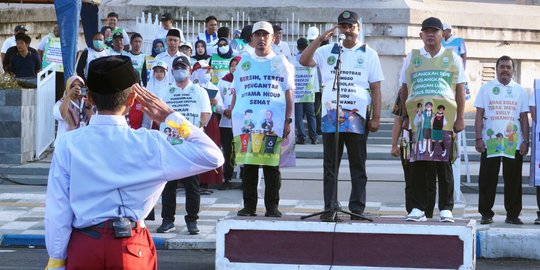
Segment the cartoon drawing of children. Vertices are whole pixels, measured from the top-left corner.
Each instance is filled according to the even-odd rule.
[[[495,151],[496,152],[503,152],[505,151],[503,139],[503,134],[501,133],[497,133],[496,136],[497,141],[497,145]]]
[[[248,108],[245,112],[243,125],[244,125],[241,130],[242,130],[242,133],[246,134],[250,134],[255,126],[255,125],[251,119],[252,113],[253,115],[253,110],[249,109]]]
[[[432,121],[433,117],[432,108],[433,104],[429,101],[425,103],[424,108],[425,108],[423,114],[422,112],[423,121],[422,119],[423,126],[422,124],[423,134],[423,142],[422,140],[423,149],[420,149],[420,154],[424,153],[426,150],[426,146],[427,144],[428,152],[431,152],[431,148],[432,126]]]
[[[505,134],[504,134],[507,138],[507,143],[509,147],[512,147],[517,140],[517,135],[516,137],[517,130],[517,126],[511,121],[509,121],[506,126]]]
[[[423,109],[423,105],[420,101],[417,105],[417,107],[416,114],[413,121],[414,126],[416,126],[416,131],[417,139],[416,139],[418,150],[425,152],[425,145],[423,142],[424,136],[423,131],[424,133],[423,126],[423,113],[422,115]]]
[[[273,133],[272,129],[273,127],[273,123],[272,116],[273,118],[273,113],[271,110],[267,110],[265,113],[265,118],[262,123],[261,126],[261,127],[264,131],[265,134],[269,134]]]
[[[444,143],[443,128],[447,123],[446,119],[444,115],[445,106],[441,104],[437,107],[437,111],[436,115],[432,118],[432,150],[430,153],[430,157],[433,156],[434,151],[436,142],[439,142],[442,150],[442,157],[445,157],[447,152]]]

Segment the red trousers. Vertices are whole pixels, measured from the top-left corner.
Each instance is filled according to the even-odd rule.
[[[148,228],[141,228],[137,223],[137,227],[132,229],[132,236],[129,238],[115,238],[112,226],[96,226],[81,230],[73,229],[67,251],[66,270],[77,269],[126,269],[141,270],[152,269],[157,269],[157,257],[155,247]]]

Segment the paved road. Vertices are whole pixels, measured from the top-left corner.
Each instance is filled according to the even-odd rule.
[[[211,270],[215,269],[214,262],[214,251],[210,250],[158,250],[158,264],[160,270],[177,269],[202,270]],[[47,260],[47,255],[45,249],[0,249],[0,270],[42,270]],[[477,270],[505,270],[526,269],[531,270],[540,269],[540,261],[520,259],[488,260],[482,259],[477,261]]]

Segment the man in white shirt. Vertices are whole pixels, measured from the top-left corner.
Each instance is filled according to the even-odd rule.
[[[177,112],[181,112],[191,122],[199,128],[206,126],[212,113],[209,97],[205,89],[192,83],[190,79],[191,68],[189,59],[186,55],[182,55],[174,59],[171,65],[172,73],[175,83],[163,97],[164,102]],[[184,179],[178,179],[183,183],[186,194],[186,209],[187,215],[184,217],[189,234],[194,235],[200,233],[197,226],[198,214],[200,206],[200,189],[198,176],[194,175]],[[176,209],[176,181],[168,182],[162,193],[162,209],[161,216],[163,220],[162,224],[158,227],[157,233],[163,233],[169,232],[175,229],[174,225]],[[175,138],[171,135],[171,141],[174,145]],[[165,126],[162,124],[159,130],[164,130]]]
[[[173,19],[170,13],[164,13],[160,18],[161,23],[162,23],[161,27],[157,30],[154,36],[153,40],[157,39],[161,39],[165,40],[167,35],[168,31],[172,29],[178,29],[180,33],[180,37],[181,41],[185,41],[184,36],[182,30],[177,28],[173,27]]]
[[[206,29],[205,31],[198,34],[197,39],[198,40],[202,40],[206,42],[207,46],[207,52],[211,52],[212,51],[212,47],[217,43],[218,39],[217,33],[218,27],[218,21],[216,17],[214,16],[208,16],[205,20],[205,25]]]
[[[528,120],[529,104],[527,91],[512,79],[514,72],[514,60],[507,56],[501,56],[496,63],[496,79],[485,84],[480,88],[475,101],[476,112],[475,125],[476,138],[475,147],[481,155],[479,174],[479,199],[478,210],[482,216],[481,224],[489,224],[493,222],[494,213],[492,209],[495,199],[501,161],[503,165],[503,169],[505,208],[507,213],[505,223],[520,225],[524,223],[518,218],[522,208],[522,171],[523,157],[528,153],[529,143],[529,124]]]
[[[107,16],[107,23],[109,27],[111,27],[113,35],[114,35],[114,33],[118,32],[122,34],[124,47],[124,51],[128,51],[130,48],[129,49],[130,40],[128,35],[125,29],[117,26],[119,18],[118,14],[114,12],[110,12]]]
[[[181,37],[179,29],[172,29],[168,31],[166,38],[167,47],[166,51],[156,56],[155,61],[162,61],[166,63],[171,68],[173,60],[179,56],[185,55],[179,51],[179,47],[181,43]],[[174,84],[174,79],[172,75],[172,68],[168,72],[168,77],[170,82]]]
[[[49,259],[47,269],[157,269],[157,260],[153,241],[143,221],[155,204],[167,181],[185,177],[216,168],[223,163],[223,157],[218,147],[199,129],[191,124],[182,114],[175,112],[154,95],[137,84],[139,74],[132,68],[128,56],[112,56],[97,59],[91,63],[88,79],[89,99],[97,108],[99,113],[91,119],[89,126],[67,133],[57,140],[48,180],[45,216],[45,238]],[[136,98],[141,102],[145,112],[157,123],[168,122],[183,129],[182,143],[173,145],[158,131],[145,129],[133,130],[127,125],[124,113]]]
[[[0,52],[0,57],[2,62],[4,61],[4,57],[8,49],[14,46],[16,46],[15,35],[17,35],[19,33],[26,33],[27,29],[22,25],[17,25],[14,30],[14,34],[13,36],[6,39],[2,45]]]
[[[286,42],[282,40],[283,32],[283,30],[281,26],[277,25],[273,25],[274,36],[274,40],[272,44],[272,49],[276,54],[277,55],[284,55],[289,61],[292,55],[289,46]]]
[[[334,195],[334,182],[338,180],[335,171],[335,147],[336,127],[339,127],[339,159],[341,159],[344,143],[347,149],[352,186],[348,207],[352,213],[351,219],[364,219],[362,215],[366,206],[366,190],[367,178],[365,165],[367,153],[366,143],[369,132],[375,132],[379,129],[381,100],[380,85],[384,78],[377,52],[366,45],[361,43],[358,38],[361,31],[361,26],[358,15],[354,12],[345,10],[338,17],[338,25],[325,32],[314,40],[303,52],[299,60],[302,65],[312,67],[319,67],[324,87],[322,97],[322,121],[324,164],[324,190],[325,212],[320,218],[324,220],[337,221],[336,212],[340,210],[339,203]],[[341,95],[339,107],[336,106],[336,96],[337,92],[334,88],[335,78],[334,67],[341,52],[340,93],[346,95]],[[320,44],[330,39],[337,29],[346,37],[342,44],[338,43],[326,45],[319,48]],[[372,111],[372,116],[368,115],[368,111]]]

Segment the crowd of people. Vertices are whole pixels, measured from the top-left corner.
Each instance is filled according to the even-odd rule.
[[[94,259],[83,258],[84,248],[77,246],[86,235],[94,239],[90,246],[125,238],[134,239],[132,244],[155,249],[144,224],[144,219],[155,219],[153,207],[160,195],[162,199],[161,223],[156,232],[165,233],[175,230],[176,192],[180,183],[186,192],[186,228],[191,235],[200,233],[197,224],[201,195],[211,193],[211,188],[230,189],[234,165],[242,165],[243,208],[237,212],[237,216],[257,216],[257,186],[259,167],[264,174],[265,188],[264,197],[265,217],[282,217],[279,208],[282,160],[287,142],[318,144],[322,133],[324,214],[319,217],[326,221],[337,221],[335,210],[340,208],[335,191],[336,171],[346,145],[352,184],[348,207],[353,214],[350,219],[361,219],[366,207],[366,163],[368,134],[379,130],[381,114],[381,84],[384,78],[377,51],[358,40],[362,27],[357,13],[346,10],[339,14],[336,26],[320,34],[318,28],[309,28],[307,37],[298,38],[295,56],[282,38],[282,27],[262,20],[233,33],[228,27],[220,27],[217,17],[207,16],[205,32],[199,33],[193,47],[185,38],[181,29],[174,28],[172,15],[166,13],[161,16],[162,27],[153,38],[151,54],[147,55],[142,51],[143,33],[128,34],[118,24],[118,14],[113,12],[107,15],[107,25],[92,35],[92,44],[81,53],[77,63],[77,73],[68,80],[53,112],[59,127],[47,194],[46,235],[51,267],[66,264],[66,255],[76,259],[67,261],[71,266]],[[453,207],[454,181],[452,164],[456,157],[456,135],[464,130],[464,107],[466,99],[465,48],[462,40],[451,37],[451,26],[443,24],[438,18],[430,17],[423,21],[420,36],[425,46],[408,53],[401,71],[391,154],[402,157],[406,188],[406,220],[419,222],[433,217],[437,180],[439,196],[438,207],[441,222],[454,222]],[[476,148],[481,154],[479,210],[482,224],[492,223],[495,192],[500,164],[502,159],[505,187],[506,223],[521,224],[521,164],[529,146],[528,107],[534,108],[523,88],[512,80],[514,64],[510,57],[504,55],[496,62],[497,78],[481,88],[476,100]],[[17,75],[21,64],[36,58],[39,63],[23,72],[31,73],[41,69],[40,54],[45,61],[49,48],[54,48],[57,35],[53,32],[35,57],[28,48],[29,38],[19,31],[15,36],[17,53],[2,56],[9,59],[7,69]],[[155,253],[145,262],[149,269],[155,268]],[[338,33],[344,36],[342,41],[329,44],[329,40]],[[89,186],[93,180],[104,184],[97,189]],[[303,117],[307,117],[308,133],[304,129]],[[292,129],[296,129],[296,138],[289,138]],[[339,105],[336,99],[336,90],[341,92]],[[116,256],[116,251],[98,256]],[[397,141],[401,133],[403,139],[400,148]],[[513,106],[493,106],[507,103]],[[141,159],[149,164],[141,166]]]

